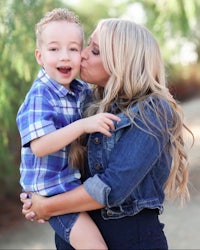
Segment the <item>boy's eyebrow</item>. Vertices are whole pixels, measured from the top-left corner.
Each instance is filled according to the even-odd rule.
[[[80,41],[81,42],[77,41],[70,41],[70,43],[74,43],[79,45],[83,43]]]
[[[81,45],[81,42],[75,41],[69,41],[69,43],[74,43],[78,45]],[[52,41],[48,42],[48,44],[60,43],[58,42],[60,41]]]

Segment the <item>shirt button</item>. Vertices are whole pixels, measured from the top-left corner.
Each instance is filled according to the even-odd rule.
[[[94,167],[95,169],[96,170],[97,170],[101,169],[101,164],[97,163],[96,163]]]
[[[100,139],[97,137],[95,137],[94,140],[94,144],[99,144],[100,143]]]

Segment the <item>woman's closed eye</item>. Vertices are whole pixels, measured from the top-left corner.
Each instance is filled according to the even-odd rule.
[[[95,55],[100,55],[100,53],[99,49],[92,49],[92,53]]]

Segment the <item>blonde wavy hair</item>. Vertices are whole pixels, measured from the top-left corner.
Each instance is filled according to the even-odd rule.
[[[109,80],[104,88],[97,86],[94,87],[94,103],[90,105],[86,112],[87,117],[100,112],[110,112],[114,102],[117,103],[119,110],[129,116],[134,123],[133,115],[130,108],[137,103],[139,106],[139,112],[143,120],[147,125],[147,119],[144,115],[143,109],[146,104],[153,110],[160,121],[164,119],[168,120],[166,113],[160,111],[158,105],[153,104],[153,109],[146,100],[150,98],[162,99],[167,101],[171,107],[173,119],[173,127],[165,124],[165,131],[163,131],[163,135],[167,133],[170,138],[170,143],[169,147],[173,161],[172,163],[170,175],[166,183],[165,188],[166,198],[174,199],[179,198],[182,202],[190,197],[188,187],[188,159],[183,136],[183,130],[185,129],[192,134],[183,122],[183,112],[181,108],[170,93],[166,86],[165,71],[163,62],[157,42],[149,30],[142,26],[128,20],[116,19],[104,19],[99,22],[94,32],[97,34],[99,41],[99,48],[103,66],[110,76]],[[166,107],[162,106],[163,110]]]

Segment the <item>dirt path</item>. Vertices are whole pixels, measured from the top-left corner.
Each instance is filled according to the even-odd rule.
[[[167,236],[170,249],[200,249],[200,239],[199,235],[200,229],[200,99],[194,100],[184,104],[183,108],[185,112],[185,119],[187,124],[193,132],[195,136],[195,143],[190,153],[190,180],[191,202],[183,207],[185,208],[180,208],[175,204],[171,204],[167,203],[164,213],[160,218],[165,224],[165,231]],[[54,234],[48,223],[40,225],[35,222],[30,222],[20,217],[20,219],[10,216],[9,211],[10,210],[1,212],[0,226],[4,213],[9,225],[15,220],[15,224],[7,230],[0,230],[0,249],[51,249],[55,249],[54,240]],[[15,208],[19,215],[20,213],[20,207],[19,205]]]

